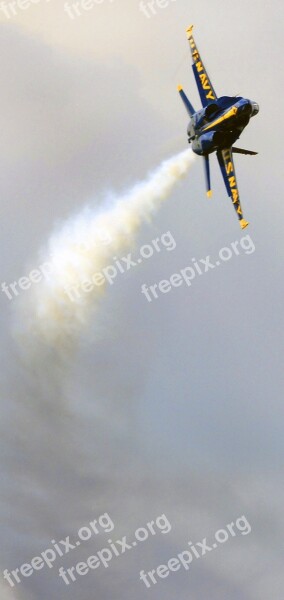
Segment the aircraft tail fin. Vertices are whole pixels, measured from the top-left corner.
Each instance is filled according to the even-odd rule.
[[[211,185],[210,168],[209,155],[206,155],[202,158],[204,158],[204,165],[206,182],[207,196],[209,199],[212,195]]]
[[[247,155],[257,155],[258,153],[253,151],[241,149],[241,148],[232,147],[232,152],[235,153]]]
[[[187,111],[190,117],[196,112],[193,107],[185,93],[181,85],[179,85],[178,88],[179,93]]]

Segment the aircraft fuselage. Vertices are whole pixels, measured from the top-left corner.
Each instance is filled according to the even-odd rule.
[[[241,97],[235,97],[223,96],[211,102],[205,107],[193,114],[189,123],[187,131],[188,135],[188,140],[192,145],[192,150],[197,154],[203,156],[208,155],[216,151],[232,146],[239,137],[244,129],[248,124],[251,117],[256,115],[259,111],[259,107],[257,103]]]

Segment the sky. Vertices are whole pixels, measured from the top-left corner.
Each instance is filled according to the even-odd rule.
[[[19,325],[26,326],[22,305],[30,300],[29,290],[10,300],[1,292],[2,351],[1,356],[1,572],[18,568],[51,547],[51,540],[76,539],[77,530],[107,512],[115,525],[110,539],[132,538],[136,529],[165,514],[172,530],[152,536],[121,556],[67,585],[58,574],[60,566],[73,567],[108,545],[108,536],[102,531],[68,554],[12,587],[1,575],[0,587],[2,600],[89,599],[94,594],[104,600],[180,597],[243,600],[280,599],[284,581],[281,557],[283,534],[283,331],[282,152],[281,144],[283,76],[279,62],[283,52],[283,3],[275,0],[271,6],[262,1],[171,0],[147,18],[137,0],[93,2],[89,11],[79,1],[80,16],[75,16],[74,4],[61,1],[18,2],[0,6],[1,138],[1,282],[12,283],[39,266],[51,235],[82,210],[101,211],[110,197],[119,197],[143,180],[166,159],[187,149],[187,117],[175,87],[182,83],[194,107],[200,107],[184,30],[193,22],[195,39],[218,94],[245,96],[259,103],[261,110],[242,135],[239,146],[260,152],[256,157],[237,156],[235,161],[244,215],[251,225],[242,233],[223,185],[216,160],[212,160],[213,198],[207,200],[201,161],[197,159],[160,208],[138,229],[133,252],[168,233],[176,244],[170,252],[165,247],[109,285],[71,352],[59,358],[55,347],[37,348],[33,335],[19,340]],[[232,538],[189,566],[160,579],[148,589],[140,578],[140,570],[151,571],[207,536],[211,542],[215,532],[245,515],[252,532]],[[141,292],[142,284],[150,286],[209,256],[215,260],[221,250],[244,238],[240,253],[213,270],[149,302]]]

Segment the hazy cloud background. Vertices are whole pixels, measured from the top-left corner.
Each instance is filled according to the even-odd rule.
[[[55,571],[40,571],[11,592],[5,581],[1,597],[13,600],[63,598],[145,598],[145,593],[154,598],[193,598],[266,600],[268,596],[280,599],[284,581],[280,562],[283,537],[283,337],[282,148],[281,144],[283,77],[280,62],[283,50],[283,4],[277,1],[269,6],[261,0],[249,2],[193,1],[177,0],[147,21],[136,0],[101,4],[72,22],[63,11],[64,2],[36,4],[9,21],[1,16],[0,64],[1,80],[1,281],[13,282],[37,265],[37,249],[45,244],[51,229],[87,203],[100,205],[108,190],[123,191],[160,163],[161,159],[185,148],[187,119],[175,89],[181,81],[195,106],[198,102],[185,35],[185,27],[195,22],[195,38],[218,92],[244,95],[259,102],[261,110],[243,135],[240,145],[260,152],[258,158],[238,157],[236,162],[244,214],[251,223],[248,231],[257,249],[252,255],[236,257],[213,273],[197,279],[191,289],[179,288],[149,305],[139,291],[142,283],[151,284],[190,264],[192,257],[202,258],[242,237],[235,216],[225,193],[217,165],[213,165],[213,199],[208,201],[204,192],[202,165],[198,160],[189,175],[148,226],[144,226],[137,241],[138,247],[170,229],[178,245],[174,252],[157,254],[114,284],[81,342],[75,359],[61,370],[51,352],[42,366],[24,363],[11,332],[17,298],[12,303],[1,293],[2,349],[2,500],[1,565],[11,570],[43,551],[51,539],[71,535],[102,512],[109,511],[115,522],[117,539],[164,512],[174,526],[170,535],[151,539],[105,571],[87,575],[67,589]],[[193,565],[190,573],[175,573],[148,592],[139,580],[139,569],[151,570],[183,549],[188,539],[199,540],[245,513],[252,526],[252,534],[233,540]],[[66,557],[65,566],[72,566],[104,545],[102,536]]]

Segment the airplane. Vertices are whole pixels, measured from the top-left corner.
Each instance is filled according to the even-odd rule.
[[[233,157],[233,153],[256,155],[257,152],[237,148],[233,145],[249,122],[251,117],[255,116],[259,111],[259,105],[255,102],[239,96],[217,96],[195,43],[192,32],[193,25],[186,30],[193,62],[192,66],[203,109],[196,111],[193,107],[185,93],[182,86],[177,87],[190,119],[187,131],[188,139],[194,153],[203,157],[204,162],[207,193],[208,197],[212,197],[209,156],[214,152],[216,153],[228,195],[231,199],[242,229],[246,228],[249,223],[244,219],[240,201]]]

